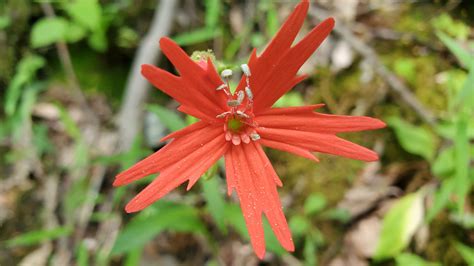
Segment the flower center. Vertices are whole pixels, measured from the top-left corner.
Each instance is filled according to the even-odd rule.
[[[234,117],[227,119],[227,129],[233,133],[240,133],[242,130],[244,126],[244,123],[239,119]]]
[[[255,130],[257,126],[253,119],[253,94],[250,88],[249,79],[251,74],[248,65],[244,64],[241,67],[246,79],[246,86],[244,90],[240,90],[233,94],[230,92],[229,83],[229,77],[233,74],[229,68],[222,71],[221,76],[226,81],[215,89],[218,91],[223,91],[227,97],[227,106],[229,107],[228,111],[218,115],[215,117],[224,119],[224,123],[225,139],[232,142],[234,145],[238,145],[243,142],[243,143],[247,144],[251,141],[257,141],[260,137]]]

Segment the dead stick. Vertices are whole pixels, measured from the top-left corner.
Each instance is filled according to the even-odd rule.
[[[149,84],[140,74],[142,64],[153,64],[158,61],[161,55],[158,44],[160,38],[169,34],[174,16],[176,6],[178,1],[174,0],[161,0],[159,5],[155,11],[153,19],[149,31],[138,48],[129,74],[121,107],[118,119],[119,134],[120,150],[126,150],[130,147],[139,131],[142,129],[142,120],[143,108],[148,92]]]

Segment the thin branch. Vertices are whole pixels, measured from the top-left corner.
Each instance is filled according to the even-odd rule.
[[[118,118],[119,136],[120,150],[127,150],[132,144],[136,136],[142,127],[142,120],[143,107],[148,93],[149,83],[140,75],[141,64],[153,64],[160,59],[161,53],[158,46],[158,42],[160,38],[169,34],[174,16],[178,0],[161,0],[155,12],[150,29],[137,50],[126,85],[124,97]]]
[[[341,22],[337,22],[334,31],[352,46],[354,50],[361,54],[367,61],[371,63],[376,73],[383,78],[394,92],[399,95],[401,99],[415,111],[419,116],[423,120],[429,124],[434,125],[436,121],[435,117],[432,112],[422,105],[408,87],[393,73],[382,63],[374,49],[366,44],[352,33],[352,31]],[[320,8],[312,7],[308,13],[319,20],[322,20],[330,16],[328,12]]]

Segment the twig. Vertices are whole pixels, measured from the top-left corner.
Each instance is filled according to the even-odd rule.
[[[158,40],[162,37],[168,35],[171,29],[175,9],[178,1],[174,0],[161,0],[159,5],[155,11],[150,29],[137,50],[127,82],[124,97],[118,119],[120,150],[126,150],[130,147],[139,131],[142,127],[142,121],[143,105],[146,99],[148,93],[149,83],[140,75],[140,69],[142,64],[152,64],[159,60],[161,54],[158,45]]]
[[[375,71],[389,84],[393,91],[399,95],[401,99],[413,109],[419,116],[422,119],[430,125],[434,125],[436,121],[435,117],[431,111],[427,109],[419,102],[415,96],[407,86],[381,62],[375,51],[373,49],[358,38],[342,23],[337,22],[334,31],[346,41],[369,62],[371,63]],[[328,12],[322,9],[313,6],[308,13],[319,20],[323,20],[329,16]]]

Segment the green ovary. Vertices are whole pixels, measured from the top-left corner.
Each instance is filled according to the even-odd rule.
[[[241,131],[244,125],[239,119],[234,118],[230,118],[227,122],[227,128],[232,132],[236,133]]]

